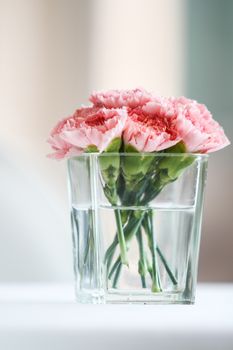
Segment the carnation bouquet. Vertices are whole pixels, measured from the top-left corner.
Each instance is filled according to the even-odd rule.
[[[172,267],[156,239],[154,211],[151,204],[168,186],[180,178],[185,171],[196,161],[196,155],[205,154],[216,151],[228,145],[229,141],[225,135],[221,126],[215,121],[205,105],[184,97],[175,98],[158,96],[148,92],[140,88],[132,90],[112,90],[105,92],[95,92],[90,96],[91,106],[81,108],[76,110],[74,114],[60,121],[51,132],[48,142],[51,144],[54,153],[48,156],[57,159],[69,158],[74,159],[84,154],[98,154],[98,175],[104,195],[114,212],[116,230],[115,235],[100,260],[106,277],[112,288],[117,288],[121,274],[123,269],[130,269],[129,251],[132,242],[136,240],[138,247],[138,259],[137,268],[142,288],[150,288],[152,293],[161,293],[163,289],[160,270],[162,266],[174,288],[178,285],[177,273]],[[84,265],[96,238],[93,232],[96,222],[90,213],[88,228],[86,235],[88,239],[82,263]],[[77,221],[76,230],[80,225]]]

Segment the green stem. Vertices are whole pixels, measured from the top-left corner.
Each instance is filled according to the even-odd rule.
[[[89,224],[88,225],[88,236],[87,240],[86,249],[84,257],[84,265],[86,265],[88,260],[89,254],[92,249],[94,249],[94,245],[93,228],[93,219],[92,210],[89,210],[88,215]]]
[[[152,267],[147,256],[146,257],[147,271],[149,272],[151,279],[153,276]]]
[[[115,271],[121,263],[121,257],[119,256],[115,262],[109,274],[108,279],[109,277],[110,281]]]
[[[159,247],[157,245],[156,249],[159,256],[161,260],[164,265],[165,268],[173,284],[176,285],[178,284],[178,282],[176,278],[172,272],[166,260]]]
[[[141,259],[140,266],[141,268],[145,266],[145,261],[146,263],[148,272],[149,272],[153,280],[153,287],[156,291],[161,290],[161,285],[159,273],[158,268],[158,263],[154,253],[156,250],[171,280],[174,285],[177,285],[178,283],[176,278],[172,272],[165,258],[157,244],[155,242],[153,236],[153,231],[152,227],[153,223],[153,217],[149,218],[148,213],[142,213],[141,217],[136,219],[136,220],[132,218],[126,226],[124,230],[125,234],[124,236],[126,242],[129,242],[134,236],[136,234],[138,239],[139,228],[143,220],[143,225],[148,236],[150,249],[152,254],[152,266],[150,266],[148,260],[145,256],[145,251],[144,253],[144,257],[145,258]],[[107,263],[107,268],[108,278],[111,279],[117,269],[118,269],[120,260],[121,260],[120,255],[117,259],[109,273],[110,266],[118,244],[118,236],[117,233],[113,242],[108,249],[105,256],[105,260]],[[121,270],[120,268],[114,279],[117,284]],[[142,283],[143,287],[145,284],[144,277],[141,276]],[[141,250],[141,257],[143,254]],[[144,262],[142,265],[142,260]],[[152,214],[152,211],[149,212]],[[152,249],[153,244],[154,248]],[[127,246],[126,249],[127,252]]]
[[[119,277],[121,272],[122,266],[122,264],[121,261],[117,268],[113,281],[113,288],[116,288],[118,283]]]
[[[143,243],[142,234],[141,229],[139,229],[136,235],[139,247],[139,258],[138,267],[138,271],[141,277],[142,287],[145,288],[146,288],[146,281],[145,274],[146,276],[147,265],[145,253]]]
[[[106,270],[107,276],[109,275],[109,271],[115,252],[116,248],[118,244],[117,233],[113,242],[109,247],[106,252],[105,256],[104,261],[106,265]]]
[[[136,219],[136,223],[135,221],[133,226],[132,223],[132,219],[130,222],[131,225],[127,226],[125,230],[125,236],[126,242],[128,242],[136,235],[138,230],[140,227],[145,214],[143,212],[141,216],[142,217]],[[118,242],[114,243],[114,241],[111,246],[107,249],[111,252],[112,255],[108,254],[108,255],[109,256],[105,257],[107,261],[107,271],[108,273],[112,260],[113,256],[115,252],[116,247]],[[118,264],[120,260],[120,256],[119,256],[113,266],[108,277],[110,280],[115,271],[118,268]],[[121,268],[117,274],[116,272],[115,279],[115,280],[117,284],[120,274],[121,270]],[[130,231],[129,229],[130,226]]]
[[[149,247],[151,251],[152,257],[152,292],[161,292],[162,290],[161,286],[159,269],[158,264],[157,258],[155,252],[156,254],[156,247],[157,247],[154,235],[153,222],[153,214],[152,210],[149,210],[149,212],[146,217],[147,219],[147,232],[149,243]]]
[[[136,233],[141,224],[144,217],[144,212],[139,219],[137,218],[131,218],[128,222],[128,223],[124,228],[124,237],[126,242],[129,242]],[[116,233],[116,235],[112,243],[107,250],[105,254],[105,262],[107,265],[107,271],[109,271],[110,266],[116,249],[118,244],[118,233]]]
[[[113,252],[115,252],[116,247],[118,243],[117,234],[116,235],[113,241],[109,247],[108,248],[105,254],[104,261],[106,263],[109,257],[112,253]]]
[[[156,250],[166,270],[173,284],[176,285],[178,284],[178,282],[174,274],[169,266],[169,265],[165,257],[157,244],[156,245]],[[148,228],[148,222],[146,219],[143,223],[143,225],[147,235],[149,234],[150,228],[149,226]],[[150,273],[152,277],[152,275],[150,271],[151,267],[149,266],[149,262],[147,262],[149,274]]]
[[[116,222],[117,226],[117,230],[118,240],[120,248],[121,256],[121,260],[122,264],[127,265],[128,267],[127,250],[124,233],[122,224],[120,211],[121,210],[117,209],[114,211],[115,213]]]

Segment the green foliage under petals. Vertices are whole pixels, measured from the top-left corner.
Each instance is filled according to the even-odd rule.
[[[101,171],[101,174],[105,184],[104,191],[106,196],[110,202],[112,204],[116,204],[117,200],[117,189],[116,184],[119,176],[120,166],[120,157],[118,153],[120,149],[122,143],[121,138],[116,138],[112,140],[112,141],[102,154],[99,157],[99,163]],[[110,157],[106,155],[108,153],[113,153],[115,154],[111,157]]]
[[[185,168],[192,164],[195,159],[196,158],[192,155],[186,153],[186,148],[183,142],[179,142],[179,143],[170,148],[165,151],[165,153],[178,153],[182,155],[173,156],[169,157],[169,156],[164,157],[160,160],[158,164],[158,168],[166,174],[168,178],[172,181],[176,180],[181,174]]]
[[[98,153],[99,151],[96,145],[90,145],[85,149],[85,153]]]
[[[125,145],[124,148],[125,154],[127,154],[127,157],[122,156],[122,171],[126,186],[125,186],[127,191],[131,191],[135,189],[135,187],[145,176],[148,172],[151,166],[154,156],[152,155],[144,155],[136,150],[133,146],[129,145]],[[129,155],[129,153],[132,153],[132,156]],[[135,153],[139,155],[134,155]]]

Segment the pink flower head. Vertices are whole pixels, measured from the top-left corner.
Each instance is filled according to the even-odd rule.
[[[177,132],[175,127],[176,117],[175,110],[172,103],[169,99],[155,97],[154,100],[149,102],[143,106],[129,110],[128,115],[128,119],[123,137],[125,144],[129,144],[135,147],[139,152],[147,152],[160,151],[170,147],[178,143],[181,139]]]
[[[213,119],[211,114],[205,105],[197,103],[196,101],[182,97],[174,100],[174,104],[178,114],[176,127],[177,131],[185,144],[187,151],[190,152],[208,153],[216,151],[230,144],[230,143],[224,132],[223,128]]]
[[[122,131],[124,128],[127,116],[125,109],[113,109],[109,110],[104,108],[87,107],[79,109],[71,116],[59,122],[56,127],[52,131],[48,141],[56,152],[51,156],[58,159],[72,156],[80,154],[86,150],[88,146],[96,146],[99,152],[104,151],[114,138],[121,137]]]
[[[51,146],[55,153],[49,154],[48,157],[51,158],[58,159],[62,159],[66,157],[69,157],[78,155],[81,153],[81,149],[78,148],[73,146],[68,142],[62,139],[61,134],[62,131],[65,126],[68,122],[71,117],[68,117],[63,119],[53,128],[47,141]]]
[[[111,90],[104,92],[93,92],[89,99],[94,105],[99,107],[114,108],[120,108],[124,106],[128,107],[133,108],[145,105],[147,102],[151,100],[151,94],[145,90],[141,88],[137,88],[133,90]]]

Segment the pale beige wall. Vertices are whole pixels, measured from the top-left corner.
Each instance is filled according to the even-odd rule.
[[[73,111],[86,97],[88,92],[87,79],[88,24],[89,16],[87,9],[88,1],[40,0],[0,0],[0,116],[1,120],[0,133],[0,172],[1,176],[0,193],[0,240],[0,280],[14,280],[63,279],[72,278],[71,247],[65,173],[65,163],[52,162],[46,158],[49,148],[45,141],[51,128],[58,119]]]
[[[2,142],[13,151],[16,156],[24,157],[38,165],[38,161],[43,170],[50,168],[46,176],[53,172],[54,164],[47,162],[44,156],[49,149],[45,143],[48,132],[58,119],[73,111],[87,96],[87,74],[88,22],[87,2],[83,1],[37,0],[1,0],[1,9],[0,13],[1,19],[1,48],[0,64],[1,74],[0,85],[1,103],[0,107],[1,117],[1,124],[0,135]]]
[[[180,94],[183,92],[184,56],[184,28],[185,24],[183,19],[185,10],[184,5],[184,0],[165,0],[161,1],[157,0],[99,0],[92,1],[91,14],[91,25],[92,29],[90,41],[89,75],[89,85],[91,89],[121,88],[134,87],[139,85],[166,95]]]
[[[69,114],[81,103],[87,103],[87,96],[92,89],[120,88],[132,87],[140,85],[166,95],[178,95],[184,93],[185,37],[184,0],[16,0],[0,0],[0,138],[0,172],[1,176],[0,189],[0,280],[72,280],[72,262],[68,207],[66,190],[65,163],[48,160],[45,156],[49,149],[45,142],[49,131],[57,119]],[[208,206],[214,206],[213,214],[220,210],[214,203],[214,189],[217,185],[210,176],[208,202]],[[203,279],[212,268],[204,261],[204,257],[208,257],[208,243],[203,251]],[[211,214],[205,218],[205,225],[211,228]],[[224,273],[224,264],[220,266]]]

